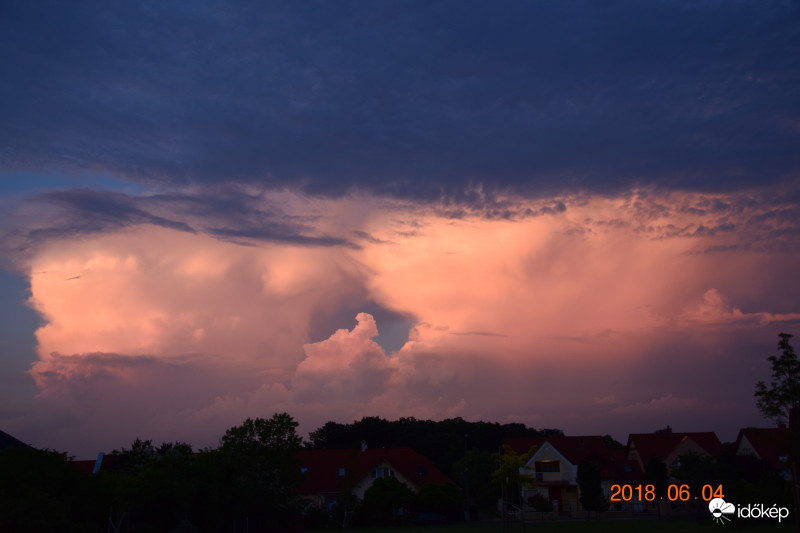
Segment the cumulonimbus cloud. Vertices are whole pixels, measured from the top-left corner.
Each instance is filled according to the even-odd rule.
[[[780,288],[795,287],[774,257],[796,258],[799,250],[788,242],[779,253],[752,236],[775,231],[779,217],[759,230],[758,222],[771,218],[775,206],[755,204],[749,210],[735,209],[737,198],[645,193],[613,197],[560,198],[563,209],[543,209],[554,201],[507,202],[507,216],[494,216],[484,205],[455,212],[450,208],[359,196],[320,200],[310,207],[300,196],[282,193],[284,216],[301,222],[306,232],[355,241],[358,246],[280,240],[236,242],[202,230],[195,220],[185,222],[201,229],[192,232],[143,220],[118,227],[57,235],[29,242],[30,304],[44,320],[36,335],[39,357],[30,371],[42,391],[41,404],[62,400],[79,412],[91,403],[92,420],[102,420],[143,389],[170,402],[144,402],[140,408],[153,416],[130,413],[143,427],[162,435],[177,427],[199,437],[250,416],[278,408],[292,412],[310,429],[324,421],[376,414],[395,416],[517,418],[563,428],[586,428],[603,413],[629,424],[653,414],[691,412],[696,404],[681,399],[696,398],[708,413],[731,413],[720,405],[750,401],[752,395],[719,380],[696,392],[703,373],[716,367],[721,350],[731,350],[733,380],[752,379],[736,369],[753,366],[741,347],[761,335],[769,347],[774,327],[797,323],[798,314]],[[380,324],[368,313],[341,317],[346,329],[314,333],[311,326],[320,316],[333,317],[360,302],[373,304],[413,319],[406,344],[391,352],[381,346]],[[246,213],[238,213],[228,224],[257,217],[257,198]],[[147,211],[162,216],[159,206],[147,200]],[[708,253],[710,247],[731,245],[740,248]],[[698,229],[731,225],[730,232]],[[180,398],[173,393],[175,380],[181,380]],[[688,376],[683,365],[690,362],[695,368]]]

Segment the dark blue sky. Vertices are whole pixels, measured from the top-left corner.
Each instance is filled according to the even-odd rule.
[[[4,73],[0,88],[2,172],[68,171],[106,175],[149,184],[236,181],[303,187],[309,193],[338,194],[356,188],[409,197],[464,199],[465,187],[507,188],[535,196],[569,188],[613,193],[637,185],[716,191],[779,183],[796,184],[800,141],[800,4],[794,2],[565,1],[561,2],[192,2],[160,1],[127,3],[6,1],[0,19],[0,59]]]

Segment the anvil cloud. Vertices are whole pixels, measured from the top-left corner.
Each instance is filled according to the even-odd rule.
[[[197,192],[170,199],[107,193],[131,205],[138,222],[107,222],[107,228],[75,235],[68,221],[93,219],[85,202],[63,202],[63,195],[45,194],[27,207],[41,213],[40,201],[54,208],[21,246],[29,250],[30,302],[45,322],[36,331],[38,356],[31,369],[43,406],[51,402],[86,414],[85,424],[115,428],[118,418],[142,420],[135,428],[167,438],[177,428],[203,442],[243,417],[283,408],[296,414],[310,429],[332,417],[346,420],[367,415],[483,418],[555,425],[568,429],[606,431],[674,418],[698,426],[709,420],[728,431],[754,416],[749,387],[731,387],[729,379],[748,381],[761,361],[752,354],[778,331],[800,321],[791,272],[778,265],[797,260],[797,250],[776,249],[777,236],[797,230],[780,216],[796,205],[769,207],[747,195],[654,194],[643,191],[622,197],[564,197],[546,201],[507,201],[499,218],[484,209],[468,210],[366,196],[316,200],[288,192],[253,194],[247,195],[250,212],[240,211],[239,222],[278,216],[274,206],[283,205],[282,219],[299,221],[282,239],[251,236],[232,225],[233,240],[220,237],[219,220],[181,216],[180,205],[214,202],[214,197]],[[342,314],[360,306],[404,318],[410,327],[406,341],[392,351],[377,343],[381,326],[370,313]],[[145,389],[147,400],[130,402]],[[173,221],[157,224],[169,211]]]

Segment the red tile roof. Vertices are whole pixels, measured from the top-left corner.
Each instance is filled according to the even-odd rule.
[[[547,441],[556,449],[571,463],[576,465],[592,454],[608,452],[608,450],[601,436],[571,436],[559,435],[550,437],[520,438],[511,438],[503,439],[503,444],[508,444],[516,454],[526,453],[532,445],[540,448]]]
[[[628,452],[633,446],[638,453],[643,465],[647,464],[651,457],[655,457],[661,461],[665,460],[678,446],[685,439],[689,437],[713,458],[719,457],[724,452],[724,447],[714,432],[699,432],[677,433],[670,429],[651,433],[630,434],[628,441]]]
[[[339,493],[356,484],[369,475],[381,463],[386,462],[398,473],[408,480],[418,489],[423,485],[429,483],[441,484],[450,482],[449,478],[441,472],[425,457],[409,448],[376,448],[363,451],[358,449],[330,450],[326,449],[314,450],[302,450],[297,453],[297,466],[304,471],[304,478],[299,491],[306,494],[319,493]],[[338,470],[345,467],[345,476],[340,476]]]
[[[607,450],[595,457],[588,457],[587,459],[596,461],[599,465],[600,469],[601,478],[607,480],[612,480],[621,484],[637,484],[642,482],[644,478],[644,474],[638,462],[626,459],[626,450],[622,449],[616,450]]]
[[[81,471],[88,472],[86,473],[92,474],[95,466],[96,460],[73,460],[69,462],[76,468]]]
[[[740,430],[736,443],[737,452],[741,441],[744,436],[762,460],[769,464],[772,469],[777,472],[781,472],[787,468],[786,462],[779,459],[782,457],[788,457],[790,448],[790,433],[788,428],[745,428]]]
[[[542,437],[521,437],[517,438],[504,438],[501,444],[510,446],[513,452],[519,455],[526,453],[534,445],[537,449],[540,447],[549,439]]]

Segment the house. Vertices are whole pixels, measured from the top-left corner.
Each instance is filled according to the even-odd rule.
[[[88,474],[93,474],[96,463],[96,461],[92,460],[73,460],[69,463],[80,471],[84,472]]]
[[[0,451],[11,448],[30,448],[30,446],[10,435],[0,430]]]
[[[674,432],[668,425],[667,428],[651,433],[629,434],[626,459],[637,462],[642,471],[646,469],[648,462],[654,457],[666,465],[669,473],[680,466],[680,457],[687,454],[694,453],[711,457],[716,459],[723,453],[724,447],[714,432],[698,432],[680,433]]]
[[[519,454],[526,453],[532,446],[536,446],[535,452],[525,466],[526,471],[535,477],[534,486],[523,488],[523,499],[529,511],[534,497],[538,494],[550,500],[553,506],[553,511],[561,515],[571,516],[583,511],[580,501],[580,496],[577,478],[579,465],[585,461],[591,461],[597,463],[600,473],[602,490],[608,500],[612,484],[639,484],[642,478],[642,471],[636,463],[625,458],[625,450],[610,450],[601,436],[561,436],[505,439],[503,444],[508,444],[514,452]],[[620,505],[616,510],[624,510]]]
[[[370,449],[362,445],[362,449],[316,450],[300,450],[297,454],[297,463],[303,477],[299,490],[301,498],[320,508],[330,509],[339,496],[350,492],[361,499],[376,478],[395,477],[416,493],[426,483],[442,484],[450,482],[449,478],[441,472],[425,457],[409,448],[382,448]]]
[[[735,443],[735,455],[740,456],[752,456],[764,462],[771,470],[780,474],[788,481],[791,477],[790,466],[788,460],[790,449],[790,430],[784,427],[776,428],[744,428],[740,430]]]

